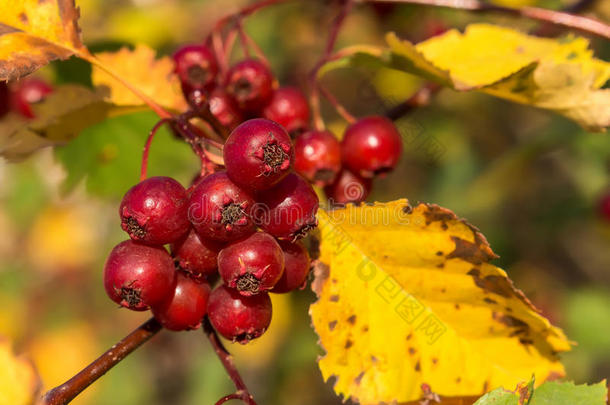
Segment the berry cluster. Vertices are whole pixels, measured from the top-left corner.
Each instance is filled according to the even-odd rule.
[[[42,101],[45,97],[53,91],[52,87],[46,82],[40,79],[34,78],[29,78],[21,81],[10,86],[4,82],[0,82],[0,117],[6,115],[9,111],[13,111],[28,119],[34,118],[34,113],[32,109],[32,105]]]

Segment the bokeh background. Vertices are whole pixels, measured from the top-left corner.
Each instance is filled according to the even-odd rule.
[[[599,214],[599,199],[610,190],[610,135],[588,133],[561,117],[483,95],[441,90],[430,103],[397,122],[405,141],[405,154],[398,169],[377,183],[369,200],[387,201],[401,197],[444,205],[480,228],[500,257],[497,261],[551,321],[561,326],[578,345],[564,357],[570,378],[578,382],[595,382],[610,375],[610,221]],[[104,259],[112,247],[124,238],[116,211],[122,194],[138,180],[141,150],[147,133],[156,120],[152,113],[138,113],[109,120],[84,131],[76,140],[53,150],[42,150],[21,163],[0,162],[0,333],[14,341],[17,350],[32,356],[48,389],[64,381],[145,320],[148,315],[118,309],[104,294],[101,281]],[[74,404],[211,404],[233,388],[201,332],[173,333],[163,332],[112,370]],[[315,298],[309,289],[288,295],[274,296],[274,320],[266,336],[247,346],[229,345],[247,382],[261,404],[340,404],[329,384],[323,384],[315,359],[321,354],[306,311]],[[246,2],[233,0],[178,1],[174,0],[76,0],[81,9],[81,25],[87,45],[95,52],[143,42],[168,55],[180,44],[201,41],[216,19]],[[265,51],[281,84],[301,85],[323,48],[327,26],[337,10],[331,1],[296,1],[259,12],[247,20],[246,29]],[[382,44],[383,33],[391,30],[417,42],[451,27],[459,29],[473,21],[487,21],[524,29],[536,27],[529,21],[412,6],[359,6],[348,19],[339,39],[339,46],[360,43]],[[329,74],[323,81],[354,114],[382,113],[409,97],[422,83],[415,77],[389,70],[375,72],[344,70]],[[189,148],[164,131],[157,138],[151,150],[150,175],[171,175],[187,184],[198,168]],[[36,74],[54,83],[74,82],[90,85],[88,64],[75,60],[53,64]],[[569,4],[558,0],[501,0],[496,3],[513,6],[534,5],[558,9]],[[610,20],[610,2],[600,1],[586,12],[606,21]],[[325,118],[332,129],[340,133],[345,124],[324,104]],[[600,58],[609,60],[610,43],[593,39],[593,47]]]

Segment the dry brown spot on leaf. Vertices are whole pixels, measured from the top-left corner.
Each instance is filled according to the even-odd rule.
[[[480,270],[474,268],[467,273],[467,274],[472,276],[474,281],[477,286],[488,292],[496,294],[506,298],[508,298],[512,296],[514,292],[514,288],[508,281],[508,279],[493,275],[489,275],[481,278]]]
[[[356,323],[357,316],[354,314],[352,315],[351,316],[347,318],[347,322],[353,325]]]

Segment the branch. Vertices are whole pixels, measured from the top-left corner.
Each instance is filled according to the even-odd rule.
[[[113,346],[101,356],[69,380],[63,384],[50,390],[43,397],[41,402],[45,405],[64,405],[70,402],[85,389],[121,361],[128,355],[152,337],[161,329],[161,326],[153,317],[132,332],[118,343]]]
[[[236,393],[243,402],[248,405],[257,405],[253,397],[249,392],[239,373],[234,364],[232,355],[229,353],[220,340],[217,334],[213,328],[207,316],[203,319],[203,331],[210,341],[214,350],[224,367],[227,373],[233,382],[237,390]],[[224,398],[230,397],[233,398],[233,394]]]
[[[441,7],[479,12],[497,12],[535,20],[581,31],[587,33],[610,39],[610,26],[598,20],[586,17],[570,14],[565,12],[557,11],[534,7],[512,8],[482,2],[478,0],[364,0],[371,3],[391,3],[414,4],[429,6]]]
[[[409,98],[386,112],[385,116],[394,121],[411,112],[415,109],[429,104],[431,96],[442,88],[440,85],[430,83],[425,85],[424,85],[414,94]]]

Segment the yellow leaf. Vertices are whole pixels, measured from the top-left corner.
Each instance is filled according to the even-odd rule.
[[[0,338],[0,405],[25,405],[34,403],[40,392],[41,388],[40,379],[31,362],[24,358],[15,356],[8,341]]]
[[[76,53],[88,54],[86,49],[81,42],[79,29],[77,23],[79,12],[74,4],[74,0],[1,0],[0,5],[0,80],[12,80],[26,75],[55,59],[65,59]]]
[[[133,50],[123,48],[116,52],[107,52],[96,54],[97,59],[105,66],[109,68],[124,80],[128,82],[142,93],[164,107],[177,111],[185,110],[187,106],[181,91],[178,78],[173,72],[173,61],[167,56],[157,59],[154,50],[144,45],[139,45]],[[130,90],[108,74],[94,65],[92,75],[92,80],[95,86],[110,90],[108,100],[116,105],[125,106],[136,106],[143,105],[143,101]]]
[[[538,382],[564,373],[556,354],[571,349],[562,331],[552,326],[513,285],[504,271],[488,263],[495,256],[482,234],[448,210],[434,205],[420,204],[412,208],[405,199],[388,203],[359,206],[349,205],[344,209],[318,213],[321,237],[320,260],[313,287],[320,299],[310,307],[310,315],[326,354],[318,362],[324,378],[336,377],[335,391],[364,405],[412,401],[421,397],[421,384],[426,383],[438,394],[451,397],[477,395],[499,386],[510,387],[535,375]]]
[[[570,118],[589,130],[602,130],[610,125],[610,90],[601,88],[610,78],[610,63],[594,58],[587,39],[571,36],[557,40],[530,36],[511,29],[485,24],[472,24],[462,33],[452,30],[416,45],[400,39],[392,32],[385,37],[393,52],[391,63],[393,67],[415,73],[462,91],[476,90],[516,102],[551,110]]]

